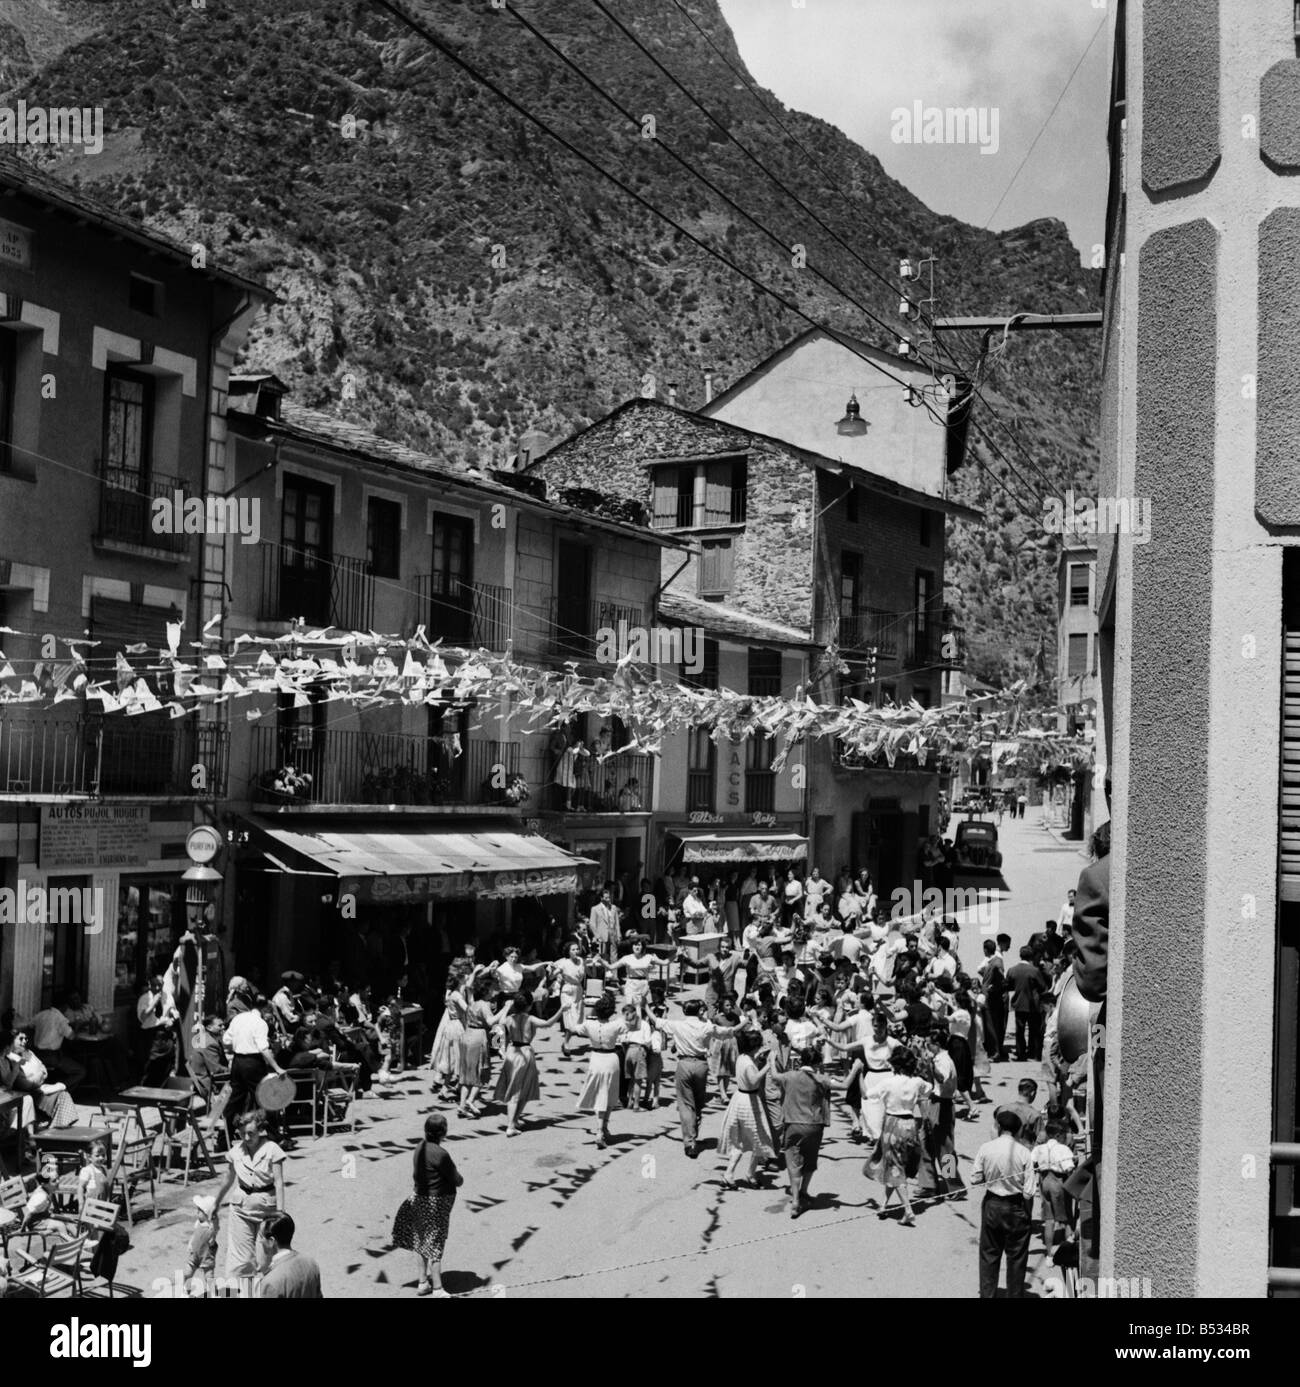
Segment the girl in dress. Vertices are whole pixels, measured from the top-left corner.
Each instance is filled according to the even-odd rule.
[[[737,1039],[734,1034],[717,1035],[710,1041],[709,1056],[710,1083],[716,1084],[721,1102],[729,1100],[729,1086],[736,1076],[738,1055]],[[726,1027],[739,1028],[740,1017],[736,1008],[728,1001],[719,1005],[709,1018]]]
[[[900,1046],[892,1056],[893,1074],[880,1085],[880,1095],[884,1108],[882,1134],[871,1157],[863,1165],[863,1174],[883,1184],[886,1193],[880,1208],[881,1217],[886,1214],[891,1193],[898,1191],[902,1205],[904,1226],[914,1226],[915,1219],[909,1196],[909,1181],[919,1170],[922,1153],[921,1121],[928,1111],[931,1083],[916,1076],[916,1058],[911,1050]]]
[[[969,991],[964,986],[954,995],[954,1008],[948,1018],[949,1035],[947,1049],[956,1070],[956,1088],[954,1105],[964,1117],[972,1117],[972,1096],[975,1080],[971,1039],[973,1015],[973,1005]]]
[[[622,970],[624,977],[624,1002],[639,1009],[649,994],[651,977],[657,962],[656,956],[646,953],[645,936],[634,934],[628,938],[632,952],[618,959],[613,968],[615,974]]]
[[[84,1164],[78,1174],[77,1191],[79,1213],[84,1210],[87,1200],[107,1201],[110,1189],[108,1166],[108,1148],[106,1143],[97,1142],[87,1152]]]
[[[561,983],[561,1013],[563,1023],[561,1053],[565,1058],[569,1057],[569,1040],[580,1033],[585,1019],[585,1002],[587,973],[581,944],[576,940],[569,945],[567,957],[556,964],[555,969]]]
[[[506,1015],[509,1004],[495,1014],[486,997],[492,985],[490,977],[480,974],[469,984],[474,999],[466,1004],[463,1035],[459,1047],[458,1068],[459,1094],[458,1117],[481,1117],[481,1110],[478,1106],[482,1090],[491,1080],[491,1054],[488,1042],[489,1031]]]
[[[507,1106],[507,1120],[503,1128],[508,1138],[522,1132],[522,1115],[526,1105],[540,1096],[538,1069],[532,1042],[537,1030],[556,1024],[562,1015],[558,1012],[548,1020],[539,1020],[533,1013],[533,999],[528,993],[521,993],[512,999],[504,1025],[506,1045],[503,1064],[492,1099]]]
[[[464,1019],[468,1004],[460,988],[467,982],[467,975],[460,973],[454,965],[447,978],[443,1013],[436,1031],[430,1062],[433,1079],[431,1090],[446,1102],[457,1096],[457,1079],[459,1071],[459,1054],[464,1032]]]
[[[755,1056],[761,1045],[761,1036],[755,1032],[740,1032],[734,1042],[738,1051],[735,1073],[736,1085],[723,1120],[717,1153],[729,1157],[722,1180],[727,1189],[737,1188],[736,1174],[742,1160],[748,1155],[748,1170],[743,1182],[753,1184],[763,1163],[775,1158],[777,1149],[775,1137],[763,1099],[764,1080],[768,1066],[758,1067]]]
[[[421,1267],[417,1295],[450,1298],[441,1281],[441,1265],[457,1190],[463,1183],[463,1177],[443,1145],[447,1132],[447,1120],[439,1113],[426,1118],[423,1139],[416,1149],[413,1168],[414,1190],[398,1209],[391,1239],[394,1246],[415,1252]]]
[[[577,1105],[577,1111],[594,1113],[596,1117],[596,1144],[598,1149],[605,1149],[609,1136],[609,1114],[618,1099],[620,1067],[617,1046],[626,1037],[627,1027],[622,1018],[615,1018],[615,1002],[610,993],[604,993],[592,1006],[593,1019],[582,1023],[579,1030],[590,1040],[588,1077]]]

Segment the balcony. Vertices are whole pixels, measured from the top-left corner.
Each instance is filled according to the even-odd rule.
[[[100,461],[98,468],[100,479],[100,506],[98,540],[185,556],[189,550],[189,537],[186,533],[155,532],[152,522],[154,500],[160,498],[172,502],[176,493],[186,489],[182,478],[155,473],[144,475],[135,471],[109,466]]]
[[[962,669],[965,663],[964,629],[946,623],[928,622],[918,629],[916,618],[911,619],[905,668],[914,669],[927,668]]]
[[[640,607],[628,606],[601,599],[586,601],[558,597],[552,602],[550,634],[547,643],[550,653],[559,658],[591,660],[597,658],[597,636],[603,630],[612,631],[617,639],[621,627],[629,631],[643,626],[643,613]]]
[[[469,740],[457,756],[451,738],[347,729],[254,727],[251,770],[252,798],[261,803],[327,806],[333,805],[516,806],[506,795],[506,788],[519,773],[520,751],[519,743]],[[312,778],[309,785],[294,794],[274,788],[282,768],[289,767]]]
[[[365,560],[341,555],[327,556],[292,547],[269,545],[264,547],[260,620],[290,622],[301,618],[311,627],[333,626],[346,630],[369,630],[373,625],[374,601],[374,579]]]
[[[424,623],[430,640],[442,639],[449,645],[503,651],[513,638],[513,594],[509,588],[480,583],[467,583],[436,573],[418,576],[416,580],[416,623]]]
[[[776,772],[771,770],[751,770],[745,772],[745,811],[749,813],[766,812],[774,812],[775,800]]]
[[[0,717],[0,795],[35,796],[183,798],[201,800],[216,799],[225,796],[229,754],[229,731],[225,726],[144,715],[137,717],[114,718]],[[196,777],[194,767],[202,766],[204,775]]]
[[[874,651],[878,659],[893,659],[897,657],[900,620],[896,614],[870,608],[859,608],[850,613],[825,618],[819,623],[818,640],[824,644],[836,643],[841,651],[846,653]]]
[[[928,755],[922,765],[915,754],[900,753],[891,767],[881,752],[869,758],[851,749],[842,740],[836,739],[834,746],[835,762],[843,769],[858,771],[887,771],[897,773],[936,775],[947,778],[955,774],[955,764],[952,758],[946,755]]]
[[[549,787],[552,812],[580,814],[621,814],[647,812],[652,808],[655,760],[653,756],[617,752],[601,761],[593,757],[579,759],[575,765],[576,787],[570,792],[553,783]],[[566,798],[572,801],[572,809],[565,809]]]

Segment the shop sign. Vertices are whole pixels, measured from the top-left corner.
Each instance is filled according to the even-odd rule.
[[[149,807],[76,803],[42,806],[39,851],[40,868],[44,871],[63,871],[93,868],[133,868],[146,866],[149,860]]]
[[[550,871],[516,871],[347,879],[340,882],[339,900],[349,896],[355,901],[374,904],[410,904],[433,901],[485,899],[499,900],[534,896],[572,893],[579,889],[576,869],[559,869]]]
[[[754,812],[751,816],[751,821],[755,827],[773,827],[777,822],[775,813]]]
[[[689,821],[691,825],[704,824],[720,824],[724,822],[724,815],[705,811],[694,811],[689,814]]]

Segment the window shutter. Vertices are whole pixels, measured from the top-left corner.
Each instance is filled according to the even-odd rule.
[[[1281,898],[1287,901],[1300,901],[1300,630],[1287,630],[1285,634],[1285,659],[1283,693],[1282,766],[1281,811],[1279,857]]]
[[[710,526],[731,524],[731,487],[733,472],[733,464],[730,460],[708,464],[706,471],[706,502],[705,525]]]
[[[730,592],[734,571],[734,558],[732,542],[728,540],[705,542],[702,548],[699,590],[702,594],[726,594]]]
[[[653,528],[674,528],[677,522],[677,477],[675,469],[664,469],[656,475],[654,491],[654,505]]]

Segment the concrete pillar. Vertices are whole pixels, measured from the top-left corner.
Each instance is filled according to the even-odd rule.
[[[1273,978],[1276,943],[1282,552],[1300,527],[1294,382],[1300,367],[1300,148],[1300,80],[1289,6],[1262,0],[1129,0],[1119,19],[1126,56],[1127,129],[1114,146],[1123,201],[1113,200],[1109,235],[1101,494],[1150,504],[1150,542],[1122,533],[1098,544],[1105,704],[1099,724],[1099,762],[1108,761],[1114,782],[1104,1159],[1101,1174],[1102,1276],[1149,1277],[1156,1296],[1263,1295],[1266,1287],[1273,1054]]]

